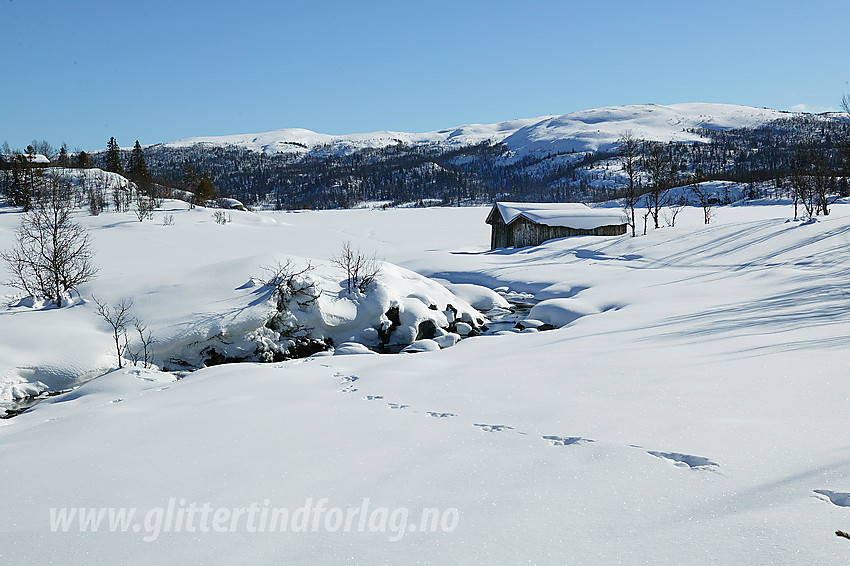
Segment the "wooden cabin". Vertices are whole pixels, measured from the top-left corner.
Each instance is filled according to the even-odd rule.
[[[41,167],[45,167],[49,165],[50,161],[46,156],[39,154],[16,153],[14,154],[0,154],[0,169],[11,169],[15,161],[33,166]]]
[[[492,226],[491,249],[511,247],[537,246],[547,240],[565,237],[586,235],[613,236],[625,234],[628,226],[626,215],[617,209],[608,209],[592,208],[580,203],[526,203],[496,202],[485,221]]]

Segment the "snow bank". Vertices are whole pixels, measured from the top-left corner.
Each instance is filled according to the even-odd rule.
[[[584,316],[598,313],[599,310],[581,300],[573,298],[556,298],[542,301],[534,306],[528,314],[530,321],[529,327],[539,326],[538,322],[551,325],[557,327],[565,326]]]
[[[464,300],[477,310],[484,312],[488,311],[494,308],[506,308],[511,305],[503,296],[491,289],[480,285],[464,283],[465,284],[455,284],[447,283],[445,286],[453,293]]]

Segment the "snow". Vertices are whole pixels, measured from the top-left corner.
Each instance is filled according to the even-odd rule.
[[[345,342],[333,349],[333,355],[343,355],[366,354],[377,354],[364,345],[357,342]]]
[[[724,104],[700,103],[686,103],[666,106],[651,104],[609,107],[576,112],[543,120],[535,124],[518,130],[504,140],[510,149],[523,153],[548,153],[609,151],[615,148],[618,140],[626,132],[631,132],[634,138],[665,142],[702,142],[706,140],[697,134],[686,131],[692,129],[721,130],[746,127],[755,127],[790,114],[774,110]]]
[[[439,343],[432,339],[422,339],[414,342],[402,350],[402,353],[413,353],[433,351],[437,351],[441,349]]]
[[[38,164],[47,164],[50,162],[49,158],[42,154],[32,154],[22,153],[16,154],[4,154],[1,156],[6,162],[10,163],[19,158],[22,157],[31,163]]]
[[[447,281],[445,285],[453,294],[467,302],[474,308],[483,312],[489,311],[495,308],[505,308],[510,306],[510,303],[501,295],[490,288],[479,285],[465,283],[453,284]]]
[[[559,298],[545,300],[535,305],[529,313],[528,317],[532,322],[524,326],[534,327],[541,326],[536,322],[540,322],[558,327],[566,326],[582,317],[600,312],[598,308],[588,304],[580,299],[572,298]]]
[[[337,135],[321,134],[298,128],[287,128],[265,133],[190,138],[164,144],[168,147],[189,147],[197,144],[213,146],[231,146],[264,153],[303,153],[318,149],[342,152],[355,149],[380,148],[398,144],[415,145],[441,144],[449,148],[478,144],[486,141],[503,142],[519,157],[529,153],[564,153],[612,150],[623,132],[631,131],[636,138],[659,141],[700,142],[705,140],[698,135],[685,130],[701,128],[716,130],[758,126],[772,120],[791,115],[787,112],[733,105],[708,103],[685,103],[666,106],[651,104],[610,107],[581,111],[563,115],[511,120],[494,124],[474,124],[422,133],[384,131],[359,134]]]
[[[83,299],[61,309],[21,305],[0,309],[0,378],[7,388],[39,382],[57,387],[115,367],[107,328],[94,316],[90,295],[110,301],[127,296],[162,341],[223,331],[235,336],[261,319],[270,307],[256,278],[273,260],[291,257],[319,260],[315,277],[340,301],[339,278],[331,282],[328,261],[346,240],[387,260],[386,301],[399,300],[412,320],[446,317],[443,302],[463,298],[435,280],[501,289],[509,297],[535,299],[556,317],[585,314],[557,330],[467,338],[450,347],[406,355],[319,355],[285,362],[227,364],[176,375],[132,367],[111,372],[0,424],[0,558],[11,564],[238,563],[415,563],[736,564],[835,564],[847,559],[847,542],[832,533],[849,525],[850,453],[841,431],[849,428],[850,324],[846,279],[850,266],[850,203],[840,202],[815,223],[793,221],[791,205],[718,206],[708,227],[699,208],[685,207],[675,224],[640,236],[563,238],[520,250],[489,250],[488,208],[364,210],[257,214],[233,210],[233,223],[218,226],[207,211],[168,200],[153,222],[139,222],[131,213],[76,217],[91,230],[101,276],[81,289]],[[48,514],[51,507],[163,507],[172,498],[220,507],[277,506],[294,509],[325,497],[333,507],[409,508],[412,521],[423,507],[459,510],[458,527],[448,532],[409,531],[392,543],[387,532],[248,532],[165,532],[145,543],[146,532],[51,533]],[[350,296],[327,327],[341,336],[362,331],[357,318],[373,301]],[[9,242],[20,215],[7,209],[0,214],[0,241]],[[336,354],[364,350],[340,340]],[[159,223],[162,214],[174,214],[174,226]]]

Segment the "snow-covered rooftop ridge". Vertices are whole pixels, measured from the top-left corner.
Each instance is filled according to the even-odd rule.
[[[22,157],[31,163],[40,164],[47,164],[50,162],[49,158],[42,154],[12,153],[14,154],[3,154],[2,156],[3,160],[7,162],[11,162],[20,157]]]
[[[443,144],[453,147],[476,144],[486,141],[503,142],[512,150],[520,154],[531,152],[582,152],[612,149],[621,135],[628,130],[637,138],[650,140],[683,142],[704,141],[702,137],[686,130],[703,128],[717,130],[758,126],[791,113],[768,109],[716,103],[685,103],[664,106],[652,104],[607,107],[580,111],[558,116],[553,115],[488,124],[472,124],[422,133],[386,131],[341,135],[323,134],[300,128],[288,128],[264,133],[190,138],[164,144],[168,147],[187,147],[199,144],[215,146],[233,146],[265,153],[305,152],[325,145],[337,150],[385,147],[401,143],[410,145]]]
[[[539,224],[572,228],[577,229],[594,229],[604,226],[625,224],[627,220],[621,211],[609,209],[594,209],[580,203],[530,203],[498,202],[495,206],[505,223],[509,224],[522,217]]]

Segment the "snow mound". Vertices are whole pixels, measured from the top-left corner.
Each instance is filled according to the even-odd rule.
[[[432,339],[424,339],[416,341],[402,350],[402,353],[416,353],[441,350],[441,348],[438,342]]]
[[[565,326],[584,316],[592,314],[596,314],[600,311],[592,306],[578,299],[572,298],[556,298],[542,301],[534,306],[529,313],[528,318],[536,323],[537,321],[559,327]]]
[[[450,291],[468,303],[477,310],[484,312],[488,311],[494,308],[507,308],[511,305],[503,296],[491,289],[480,285],[470,284],[449,284],[445,285]]]
[[[336,347],[333,352],[334,355],[345,355],[368,354],[377,354],[362,344],[355,342],[345,342]]]

